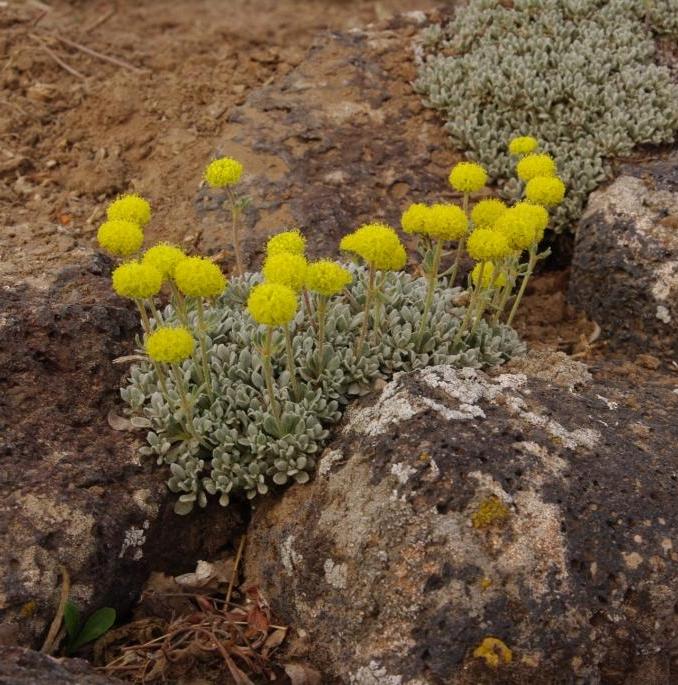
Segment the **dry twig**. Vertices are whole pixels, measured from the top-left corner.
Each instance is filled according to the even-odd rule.
[[[63,619],[65,608],[70,592],[70,577],[66,568],[61,566],[62,583],[60,599],[58,607],[47,636],[40,650],[42,653],[50,655],[54,650],[59,632]]]

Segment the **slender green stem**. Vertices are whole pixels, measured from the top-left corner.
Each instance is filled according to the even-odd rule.
[[[166,383],[166,377],[163,368],[159,363],[152,359],[151,359],[158,381],[162,393],[169,406],[171,404]],[[150,321],[143,301],[135,300],[141,317],[143,330],[145,339],[151,332]]]
[[[518,309],[518,307],[526,289],[528,281],[532,274],[537,260],[536,245],[531,245],[529,252],[529,258],[527,268],[522,280],[521,285],[507,320],[507,325],[511,325]]]
[[[449,281],[450,287],[454,287],[454,284],[458,273],[459,267],[465,244],[465,236],[462,236],[459,240],[457,246],[454,260],[453,265],[449,271]]]
[[[142,323],[142,327],[145,335],[150,335],[152,330],[146,307],[144,302],[140,300],[135,300],[141,319]]]
[[[188,326],[188,319],[185,298],[174,282],[170,280],[170,287],[172,294],[173,304],[177,317],[184,326]]]
[[[296,373],[296,368],[294,356],[293,342],[289,324],[285,324],[284,328],[287,362],[287,369],[290,376],[293,394],[295,400],[299,400],[301,398],[299,385]]]
[[[193,425],[193,416],[191,404],[183,376],[183,372],[177,364],[171,364],[172,373],[180,400],[181,407],[184,414],[185,426],[186,431],[199,442],[199,439],[195,432]]]
[[[157,308],[152,298],[148,300],[150,307],[152,313],[156,323],[159,327],[164,325],[164,321],[162,316],[158,308]]]
[[[478,280],[474,288],[463,319],[461,324],[453,340],[453,345],[458,343],[466,331],[477,305],[478,298],[481,291],[485,268],[485,262],[481,262],[481,266]]]
[[[269,403],[269,408],[278,422],[280,421],[280,409],[275,396],[273,380],[273,372],[271,360],[272,350],[272,340],[273,328],[268,325],[266,334],[264,346],[262,350],[262,368],[268,395]]]
[[[239,211],[236,198],[233,192],[230,188],[227,188],[231,209],[231,220],[232,238],[236,262],[236,270],[238,275],[242,276],[244,272],[239,236]]]
[[[326,314],[328,298],[323,295],[318,295],[317,302],[317,327],[318,341],[319,355],[321,363],[324,355],[325,335],[325,330]]]
[[[204,309],[202,298],[198,297],[197,302],[198,334],[201,356],[203,381],[205,384],[210,402],[214,402],[214,396],[209,359],[207,350],[206,329]]]
[[[308,291],[304,288],[302,292],[303,305],[306,313],[306,316],[311,323],[311,325],[317,333],[316,324],[313,315],[313,309],[310,297]]]
[[[438,239],[435,245],[432,265],[430,273],[428,275],[428,284],[426,297],[419,330],[416,342],[415,347],[419,352],[423,339],[424,333],[427,327],[431,308],[437,283],[443,245],[442,239]]]
[[[358,356],[361,352],[367,336],[371,305],[374,297],[375,283],[375,269],[373,264],[370,264],[366,297],[365,298],[364,317],[362,322],[361,331],[354,350],[354,356]]]

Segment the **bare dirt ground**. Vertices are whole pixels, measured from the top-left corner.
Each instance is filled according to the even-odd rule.
[[[165,239],[184,240],[196,219],[193,202],[204,164],[217,151],[230,108],[243,102],[248,91],[283,75],[299,64],[312,40],[321,30],[359,27],[401,10],[426,9],[434,3],[424,0],[161,0],[102,2],[25,1],[0,3],[0,161],[0,280],[30,279],[35,286],[52,270],[77,259],[80,251],[91,249],[106,202],[118,192],[134,190],[151,199]],[[99,53],[105,57],[92,56],[74,43]]]

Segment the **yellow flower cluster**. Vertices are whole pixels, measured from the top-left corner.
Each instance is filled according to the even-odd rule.
[[[115,256],[126,257],[134,254],[140,250],[144,237],[141,229],[138,224],[123,220],[109,220],[100,226],[97,233],[97,240],[100,246]]]
[[[478,285],[481,277],[481,270],[482,272],[482,279],[481,288],[488,288],[491,284],[495,287],[503,287],[506,283],[506,278],[505,274],[500,272],[495,276],[495,268],[493,262],[477,262],[471,273],[472,281],[474,285]]]
[[[529,154],[535,151],[538,146],[538,141],[534,137],[528,136],[520,136],[512,139],[509,144],[508,148],[511,155],[516,156],[520,156]]]
[[[273,236],[268,240],[266,249],[268,257],[283,253],[289,253],[303,255],[305,251],[306,243],[306,239],[296,228],[295,230],[282,232]]]
[[[488,228],[492,227],[500,216],[508,209],[505,203],[500,200],[494,199],[485,199],[478,202],[473,208],[471,213],[471,217],[474,227],[479,228]]]
[[[497,219],[494,225],[494,229],[504,234],[511,248],[519,252],[528,249],[531,245],[539,243],[542,239],[549,220],[548,212],[542,207],[522,202],[509,209]]]
[[[557,177],[537,176],[528,181],[525,190],[525,195],[530,202],[547,207],[559,205],[563,201],[565,192],[565,186],[562,180]]]
[[[556,166],[555,162],[551,156],[547,154],[529,154],[521,159],[516,166],[517,174],[522,181],[526,182],[536,177],[548,177],[556,175]]]
[[[389,226],[378,223],[362,225],[354,232],[341,239],[340,246],[342,250],[356,254],[366,261],[373,268],[379,270],[399,270],[404,267],[407,259],[406,252],[395,231]]]
[[[157,269],[165,280],[173,278],[175,269],[178,263],[186,258],[185,253],[179,248],[167,243],[159,243],[146,251],[143,256],[142,263],[150,265]]]
[[[120,197],[109,204],[107,208],[107,217],[109,221],[119,220],[136,224],[142,228],[151,220],[151,208],[149,202],[137,194],[128,194]]]
[[[153,332],[147,337],[145,345],[147,354],[156,362],[171,364],[179,363],[192,355],[195,344],[193,336],[187,328],[183,327],[162,327]]]
[[[152,297],[158,294],[162,285],[163,275],[153,266],[133,261],[118,266],[112,273],[112,282],[113,288],[118,295],[132,299],[140,300]]]
[[[218,266],[207,258],[197,256],[184,258],[176,264],[174,272],[174,281],[181,292],[185,295],[196,297],[215,297],[222,294],[227,284],[226,279]]]
[[[300,291],[304,286],[306,273],[308,265],[304,256],[288,252],[271,255],[266,259],[262,271],[264,277],[267,282],[281,284],[287,286],[296,292]]]
[[[427,220],[429,213],[429,207],[421,203],[415,203],[410,205],[402,215],[401,220],[401,226],[404,232],[410,234],[426,234],[426,228]]]
[[[314,262],[309,264],[306,272],[305,287],[309,290],[324,296],[329,297],[337,294],[352,282],[352,277],[349,271],[335,262],[326,259]]]
[[[460,192],[467,193],[479,191],[486,185],[488,178],[487,171],[479,164],[471,162],[463,162],[455,165],[451,171],[449,177],[449,184],[456,190]]]
[[[467,243],[467,251],[472,258],[477,261],[497,261],[506,257],[510,254],[511,250],[507,238],[500,232],[490,229],[479,228],[473,231],[469,237]]]
[[[417,233],[426,235],[439,240],[457,240],[464,236],[468,229],[468,220],[463,210],[455,204],[435,204],[431,207],[421,204],[413,204],[402,214],[401,223],[404,231],[408,233]]]
[[[212,161],[206,168],[204,174],[204,178],[210,187],[215,188],[221,188],[237,184],[242,176],[243,170],[243,165],[238,161],[229,157],[225,157]]]
[[[297,310],[297,298],[295,292],[287,286],[275,283],[265,283],[256,286],[252,289],[247,301],[247,307],[250,314],[257,323],[269,326],[285,325],[293,319]]]

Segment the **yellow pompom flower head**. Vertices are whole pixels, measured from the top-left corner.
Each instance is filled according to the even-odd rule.
[[[291,339],[288,326],[296,314],[298,305],[296,293],[287,286],[275,283],[265,283],[255,286],[251,291],[247,301],[247,309],[254,320],[259,324],[267,327],[265,340],[261,349],[263,373],[268,395],[269,405],[276,419],[280,421],[280,410],[275,394],[271,360],[273,327],[284,325],[285,329],[288,357],[288,370],[292,380],[296,385],[296,375],[294,365],[294,360],[291,348]]]
[[[195,344],[194,339],[189,330],[184,327],[161,327],[148,336],[145,344],[146,350],[150,358],[159,363],[174,364],[181,362],[190,357],[193,353]]]
[[[173,245],[166,243],[160,243],[146,250],[143,256],[142,263],[151,265],[159,271],[165,280],[173,278],[176,265],[186,257],[185,253],[179,248]]]
[[[424,234],[426,230],[425,226],[431,209],[426,205],[421,203],[416,203],[409,206],[407,210],[402,214],[401,221],[401,225],[404,232],[410,234]]]
[[[516,156],[521,156],[529,154],[535,151],[538,146],[538,141],[534,137],[528,136],[520,136],[512,139],[509,144],[508,148],[511,155]]]
[[[471,218],[475,228],[491,228],[497,220],[508,208],[505,203],[497,199],[492,198],[482,200],[476,203],[471,212]]]
[[[427,220],[426,233],[431,236],[434,240],[449,241],[456,241],[463,237],[468,231],[468,220],[466,214],[459,206],[452,204],[434,204],[430,209],[429,216]]]
[[[557,206],[563,201],[565,193],[565,186],[562,180],[557,177],[553,177],[537,176],[529,181],[525,189],[525,196],[530,202],[547,207]]]
[[[160,291],[163,279],[161,273],[151,265],[134,261],[122,264],[115,269],[112,274],[112,285],[115,292],[120,296],[134,300],[139,311],[145,333],[150,334],[152,328],[146,308],[147,303],[158,321],[162,320],[154,304],[153,299]]]
[[[202,362],[202,375],[210,400],[214,399],[207,345],[205,314],[203,299],[217,297],[223,293],[227,285],[227,281],[220,268],[212,261],[203,257],[188,257],[177,262],[174,271],[174,281],[179,291],[185,295],[196,299],[196,308],[198,320],[198,337],[200,342]]]
[[[151,207],[147,200],[136,194],[128,194],[120,197],[109,204],[107,208],[107,218],[111,221],[118,220],[125,221],[136,224],[142,228],[151,220]]]
[[[323,355],[325,340],[325,329],[327,302],[329,297],[339,294],[342,290],[352,282],[352,275],[348,270],[335,262],[325,259],[310,264],[306,270],[305,281],[305,288],[317,295],[317,312],[318,326],[317,330],[318,336],[320,364],[324,365]]]
[[[297,229],[289,231],[281,232],[268,239],[266,250],[268,256],[277,255],[283,253],[290,253],[300,255],[304,255],[306,244],[306,238]]]
[[[195,344],[194,338],[187,327],[160,327],[148,336],[145,343],[145,348],[148,355],[153,362],[167,401],[171,399],[167,392],[165,372],[162,365],[169,365],[172,373],[172,377],[178,394],[183,415],[183,422],[186,432],[194,439],[198,440],[193,424],[193,413],[192,400],[187,390],[182,371],[177,365],[193,355]]]
[[[407,259],[406,251],[393,228],[381,223],[370,223],[362,226],[352,233],[343,237],[340,243],[340,249],[360,256],[367,264],[369,268],[361,331],[354,348],[354,353],[357,357],[361,352],[367,336],[372,305],[377,295],[376,280],[376,271],[400,270],[405,266]],[[380,310],[377,306],[377,316]]]
[[[500,232],[489,229],[481,229],[474,230],[471,234],[467,242],[467,251],[472,258],[477,261],[497,261],[502,259],[509,255],[511,251],[507,238]]]
[[[211,188],[226,190],[231,216],[231,228],[233,247],[236,263],[236,271],[241,277],[244,273],[243,261],[239,235],[240,215],[247,203],[247,198],[238,198],[231,187],[240,181],[243,171],[243,165],[238,161],[229,157],[224,157],[210,162],[204,172],[204,179]]]
[[[195,256],[183,259],[176,264],[174,272],[174,281],[181,292],[185,295],[193,297],[216,297],[222,294],[228,282],[218,266],[208,258]]]
[[[522,181],[527,182],[536,177],[546,177],[555,176],[556,172],[556,166],[555,162],[551,156],[547,154],[529,154],[521,159],[518,163],[516,169],[518,176]]]
[[[495,265],[491,262],[477,262],[471,273],[471,277],[473,284],[478,285],[486,289],[492,286],[496,288],[503,287],[507,283],[505,274],[501,272],[495,275]],[[481,271],[482,273],[482,283],[481,280]]]
[[[204,174],[204,178],[210,187],[215,188],[222,188],[237,184],[240,180],[244,169],[242,164],[238,161],[229,157],[224,157],[213,161],[206,167]]]
[[[337,263],[330,260],[324,259],[309,264],[305,277],[305,286],[310,291],[326,297],[330,297],[339,293],[352,282],[352,276],[349,271]]]
[[[462,162],[455,165],[451,171],[449,177],[449,182],[452,187],[459,192],[468,193],[476,192],[480,190],[486,185],[488,178],[487,171],[479,164],[471,162]]]
[[[287,286],[296,292],[300,291],[304,286],[308,263],[304,257],[298,254],[288,253],[279,253],[268,257],[265,262],[262,271],[264,277],[266,282],[282,284]]]
[[[100,246],[111,254],[120,257],[128,257],[138,252],[142,245],[144,237],[141,229],[138,224],[122,220],[109,220],[100,226],[97,233],[97,240]]]
[[[162,274],[155,268],[147,264],[136,262],[128,262],[117,267],[112,274],[112,283],[114,291],[120,296],[136,300],[141,300],[153,297],[158,294],[162,285]]]
[[[342,238],[339,249],[359,255],[372,269],[381,270],[399,270],[403,268],[407,260],[406,252],[395,231],[389,226],[379,223],[370,223],[362,226],[352,233]]]

